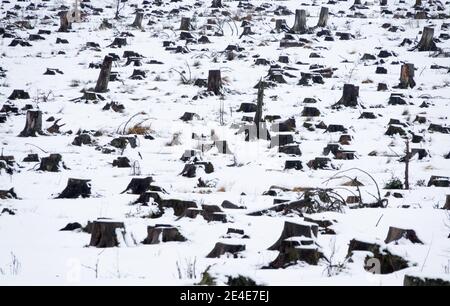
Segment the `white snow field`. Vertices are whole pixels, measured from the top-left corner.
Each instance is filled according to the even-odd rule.
[[[414,7],[416,0],[365,1],[353,8],[354,1],[305,0],[279,1],[222,1],[223,8],[211,8],[211,1],[128,0],[120,11],[121,19],[115,20],[116,0],[81,0],[81,22],[73,22],[70,31],[61,33],[59,12],[73,9],[73,0],[0,1],[0,9],[0,203],[0,285],[160,285],[229,284],[229,279],[242,275],[260,285],[404,285],[405,275],[450,283],[450,209],[449,187],[450,163],[450,2],[423,1],[422,8]],[[298,145],[302,155],[280,153],[282,145],[264,139],[245,141],[245,133],[236,132],[255,117],[255,108],[246,113],[238,111],[242,103],[257,102],[257,83],[262,79],[275,85],[264,90],[262,118],[278,115],[274,121],[265,120],[273,141],[277,124],[292,117],[296,124],[280,134],[294,137],[286,142]],[[112,52],[118,56],[111,66],[116,76],[97,100],[77,99],[94,90],[104,57]],[[174,226],[187,240],[162,242],[146,245],[147,227],[164,224]],[[306,10],[307,33],[288,33],[274,30],[276,20],[285,18],[288,29],[293,26],[296,10]],[[89,180],[90,193],[88,197],[58,198],[71,178]],[[42,127],[35,137],[20,137],[29,110],[42,112]],[[332,107],[343,95],[344,83],[360,87],[357,107]],[[388,190],[385,185],[397,178],[404,184],[406,137],[414,154],[409,154],[409,189]],[[414,63],[414,88],[397,88],[403,63]],[[419,44],[424,27],[434,28],[435,51],[410,50]],[[206,91],[209,70],[221,70],[222,86],[219,96]],[[282,246],[268,250],[280,238],[286,220],[306,230],[306,234],[286,233]],[[138,192],[123,192],[133,178],[152,177],[153,183]],[[194,202],[198,210],[181,201],[173,210],[171,202],[158,199],[135,203],[143,191],[152,196]],[[217,242],[240,247],[240,251],[207,258]],[[309,73],[316,68],[322,70],[323,82],[300,85],[301,73]],[[57,169],[40,168],[40,161],[51,154],[62,155]],[[190,40],[180,39],[181,17],[191,17]],[[102,248],[88,222],[99,220],[101,240],[112,247]],[[324,28],[316,27],[321,7],[329,8],[328,24]],[[415,231],[403,232],[392,241],[385,242],[390,227]],[[143,13],[142,29],[131,27],[137,8]],[[92,143],[73,145],[76,134],[88,134]],[[327,167],[309,167],[316,157],[329,157]],[[112,139],[130,137],[123,150],[111,145]],[[131,167],[112,167],[117,157],[127,157]],[[231,153],[226,155],[213,144],[219,140],[225,140]],[[102,110],[111,101],[125,106],[122,111]],[[354,239],[371,245],[349,251],[349,243]],[[117,48],[111,45],[115,37],[126,37],[127,45]],[[23,100],[10,97],[14,90],[23,90],[30,95]],[[298,169],[285,169],[285,161],[302,161]],[[390,123],[405,134],[385,135]],[[60,231],[67,223],[79,223],[82,229]],[[188,163],[197,170],[186,177],[180,173]],[[220,206],[226,199],[244,209],[231,209]],[[186,150],[198,150],[195,157],[180,160]],[[313,107],[321,112],[318,116],[303,113],[305,107]],[[179,119],[186,112],[198,114],[190,122]],[[327,144],[338,144],[338,152],[323,152]],[[279,46],[286,35],[291,35],[291,47]],[[394,93],[403,94],[399,106],[389,97]],[[229,228],[244,230],[244,234],[226,234]],[[130,78],[136,68],[145,74],[140,78]],[[108,232],[111,220],[124,223]],[[38,154],[38,161],[23,161],[30,154]],[[245,22],[253,32],[241,37]],[[48,68],[61,70],[53,75],[43,75]],[[134,51],[128,66],[124,51]],[[373,113],[373,119],[360,118],[363,112]],[[59,119],[60,130],[48,130]],[[379,92],[378,83],[386,83],[387,89]],[[100,28],[105,18],[112,28]],[[383,207],[368,207],[382,199]],[[386,68],[386,74],[376,73],[377,67]],[[425,12],[425,18],[415,19],[419,11]],[[288,62],[279,62],[279,56],[288,56]],[[227,46],[236,46],[238,50],[226,52]],[[206,35],[210,43],[196,41]],[[252,213],[275,207],[279,208],[257,214]],[[163,42],[174,42],[167,50]],[[363,185],[345,184],[356,180]]]

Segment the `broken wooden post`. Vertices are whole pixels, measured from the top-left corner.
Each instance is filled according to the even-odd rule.
[[[28,110],[26,116],[26,122],[24,130],[19,134],[19,137],[36,137],[38,133],[40,135],[44,135],[44,134],[42,130],[42,113],[41,111],[33,110]]]
[[[418,51],[437,51],[438,49],[436,45],[433,40],[434,32],[434,28],[428,27],[424,27],[421,39],[418,45],[414,48],[412,50],[418,49]]]
[[[107,92],[108,84],[110,77],[113,59],[113,57],[108,55],[106,56],[105,56],[97,82],[96,86],[94,91],[100,93]]]
[[[304,33],[307,31],[306,22],[306,10],[296,10],[294,26],[291,28],[291,32],[293,33],[300,34]]]
[[[60,21],[60,27],[58,30],[58,32],[69,32],[69,29],[71,29],[71,24],[68,17],[68,11],[62,11],[59,13]]]
[[[214,93],[215,95],[219,95],[221,92],[222,86],[221,71],[219,70],[210,70],[209,73],[208,77],[208,81],[207,90]]]
[[[70,178],[69,177],[68,182],[66,187],[57,198],[58,199],[74,199],[79,197],[86,198],[90,196],[91,194],[91,189],[90,180],[78,179]]]
[[[157,244],[161,242],[165,242],[176,241],[183,242],[187,240],[178,230],[178,229],[170,225],[158,225],[153,226],[148,226],[147,231],[148,235],[142,243],[145,244]]]
[[[125,227],[123,222],[115,222],[107,220],[97,220],[92,223],[92,229],[91,238],[89,246],[100,248],[104,248],[115,247],[119,246],[120,241],[117,236],[118,232],[121,231],[123,235],[125,231]]]
[[[136,14],[135,19],[132,25],[131,26],[135,28],[142,29],[142,22],[144,17],[144,13],[139,11],[136,11]]]
[[[191,18],[186,17],[182,17],[181,19],[180,28],[181,31],[190,31],[191,29]]]
[[[414,64],[407,63],[402,65],[401,69],[400,78],[400,83],[397,87],[397,88],[406,89],[409,87],[414,88],[416,84],[413,78],[414,76]]]
[[[327,25],[329,10],[327,7],[321,7],[318,24],[317,23],[317,27],[326,27]]]
[[[411,154],[410,149],[410,144],[409,139],[410,138],[406,137],[406,146],[405,165],[405,178],[404,186],[405,184],[405,189],[408,190],[410,189],[409,182],[409,167]]]
[[[344,84],[343,91],[343,95],[339,101],[331,107],[336,108],[340,106],[352,107],[356,107],[358,104],[359,91],[359,87],[351,84]]]

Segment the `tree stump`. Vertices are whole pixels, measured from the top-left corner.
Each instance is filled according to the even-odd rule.
[[[317,265],[320,259],[323,258],[323,254],[319,251],[317,247],[311,246],[302,246],[299,242],[295,240],[291,241],[283,241],[280,247],[280,253],[274,261],[269,264],[269,268],[277,269],[281,268],[285,268],[295,264],[299,261],[305,262],[310,265]]]
[[[423,244],[423,243],[417,236],[414,230],[411,230],[407,229],[407,230],[394,227],[390,227],[385,242],[387,244],[394,241],[396,242],[401,239],[404,238],[410,240],[412,243]]]
[[[30,97],[29,93],[21,89],[14,89],[10,96],[8,98],[9,100],[24,99],[30,99]]]
[[[291,29],[291,33],[302,34],[306,32],[307,32],[306,21],[306,10],[296,10],[295,16],[295,20],[294,25]]]
[[[246,249],[245,245],[233,244],[227,244],[218,242],[217,244],[216,242],[214,249],[205,257],[210,258],[219,258],[223,255],[225,254],[229,254],[233,255],[234,258],[237,258],[237,253],[244,251]]]
[[[386,6],[388,4],[388,0],[380,0],[380,6]]]
[[[0,190],[0,199],[16,199],[18,198],[16,193],[14,192],[14,188],[12,188],[8,190]]]
[[[415,286],[413,287],[420,286],[431,286],[435,287],[440,286],[446,286],[446,287],[450,286],[450,281],[439,278],[431,278],[415,276],[405,275],[404,279],[403,286]]]
[[[81,197],[84,198],[90,197],[91,193],[91,189],[90,180],[87,180],[70,178],[69,177],[68,182],[66,187],[57,198],[58,199],[73,199]]]
[[[450,210],[450,195],[446,195],[446,202],[443,208],[445,210]]]
[[[358,86],[355,86],[351,84],[345,84],[343,88],[343,95],[339,101],[331,107],[335,108],[339,108],[341,106],[350,107],[354,107],[358,106],[359,88]]]
[[[212,0],[211,7],[212,8],[223,8],[222,1],[223,0]]]
[[[144,13],[139,11],[137,11],[136,14],[135,19],[131,26],[135,28],[142,29],[142,22],[144,17]]]
[[[284,31],[285,32],[289,32],[290,29],[289,28],[286,23],[286,20],[284,19],[277,19],[275,22],[275,31],[279,33],[280,32]]]
[[[58,172],[60,169],[60,163],[62,160],[62,156],[59,154],[50,154],[50,156],[42,158],[41,160],[40,167],[37,169],[40,171],[54,172]]]
[[[92,230],[90,243],[89,245],[93,247],[101,248],[118,247],[120,241],[117,236],[119,230],[123,236],[125,232],[125,227],[123,222],[116,222],[103,220],[101,221],[94,221],[92,225]]]
[[[71,28],[71,24],[68,17],[68,11],[62,11],[59,13],[60,21],[60,27],[58,30],[58,32],[69,32],[69,31]]]
[[[148,235],[142,243],[145,244],[157,244],[161,242],[167,242],[174,241],[183,242],[187,240],[178,230],[178,229],[170,225],[156,225],[154,226],[148,226],[147,229]]]
[[[38,133],[40,135],[44,135],[43,131],[42,130],[42,113],[41,111],[33,110],[28,110],[26,116],[26,122],[24,130],[19,134],[19,137],[36,137]]]
[[[174,215],[178,217],[186,216],[187,210],[190,208],[197,208],[197,204],[193,201],[187,201],[175,199],[165,199],[160,201],[160,206],[166,208],[172,208],[174,211]]]
[[[180,26],[180,30],[183,31],[188,31],[188,32],[192,29],[191,22],[191,18],[186,17],[182,17],[181,19]]]
[[[108,84],[110,77],[113,59],[113,57],[108,55],[106,56],[105,56],[97,82],[95,89],[95,92],[104,93],[102,92],[107,92],[108,88]]]
[[[408,64],[403,64],[401,68],[400,79],[400,84],[396,88],[407,89],[408,87],[413,88],[414,88],[416,84],[413,78],[414,76],[414,64],[412,64],[406,63]]]
[[[309,238],[317,237],[318,231],[318,225],[310,225],[300,224],[289,222],[285,222],[283,230],[280,237],[276,243],[269,248],[269,250],[280,250],[283,241],[291,237],[298,237],[303,236]]]
[[[116,47],[120,48],[127,45],[127,41],[125,37],[116,37],[112,43],[112,44],[108,46],[111,47]]]
[[[147,177],[145,178],[133,178],[130,182],[126,188],[121,194],[126,193],[124,192],[130,191],[131,194],[136,194],[140,195],[150,189],[150,185],[153,181],[152,177]]]
[[[328,17],[329,13],[329,9],[326,7],[321,7],[318,24],[317,23],[317,27],[326,27],[327,25]]]
[[[207,91],[212,92],[216,95],[219,95],[221,92],[222,86],[221,71],[219,70],[210,70],[209,72],[208,79]]]
[[[424,27],[421,39],[418,45],[411,50],[419,49],[417,50],[420,51],[437,51],[438,49],[434,41],[433,40],[434,32],[434,28],[428,27]]]

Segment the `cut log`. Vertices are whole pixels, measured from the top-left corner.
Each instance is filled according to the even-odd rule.
[[[221,92],[222,86],[221,71],[219,70],[210,70],[209,72],[208,79],[207,91],[212,92],[216,95],[219,95]]]
[[[107,92],[108,88],[108,84],[110,77],[113,59],[113,57],[108,55],[106,56],[105,56],[97,82],[95,89],[95,92],[104,93],[102,92]]]
[[[339,101],[331,107],[335,108],[339,108],[341,106],[350,107],[354,107],[358,106],[359,88],[358,86],[355,86],[351,84],[345,84],[343,88],[343,95]]]
[[[235,258],[237,258],[239,252],[245,251],[246,248],[245,245],[233,244],[228,244],[217,242],[213,250],[205,257],[210,258],[220,258],[222,255],[226,254],[230,254]]]
[[[92,225],[92,231],[91,235],[90,246],[100,248],[106,248],[115,247],[119,246],[119,240],[117,236],[118,232],[120,231],[122,235],[125,233],[125,227],[123,222],[116,222],[101,220],[103,221],[94,221]]]
[[[150,189],[150,185],[153,181],[152,177],[148,177],[144,178],[132,178],[132,179],[126,188],[121,194],[126,193],[124,192],[130,191],[131,194],[137,194],[139,195],[145,192]]]
[[[318,231],[318,225],[311,225],[301,224],[289,222],[285,222],[283,230],[280,237],[276,243],[269,248],[269,250],[280,250],[282,242],[288,238],[293,237],[299,237],[304,236],[302,237],[310,238],[317,237]]]
[[[186,17],[182,17],[181,19],[180,26],[180,30],[183,31],[190,31],[192,29],[191,22],[191,18]]]
[[[317,27],[326,27],[327,25],[329,10],[327,7],[321,7],[318,24],[317,23]]]
[[[385,242],[387,244],[391,242],[396,242],[401,239],[404,238],[412,242],[412,243],[423,244],[423,243],[417,236],[414,230],[411,230],[407,229],[407,230],[394,227],[390,227]]]
[[[62,160],[62,156],[59,154],[51,154],[47,157],[45,157],[41,159],[40,168],[39,166],[38,171],[56,172],[60,171],[60,164]]]
[[[26,122],[24,130],[19,134],[19,137],[35,137],[39,134],[40,135],[44,135],[44,134],[42,130],[42,113],[41,111],[33,110],[28,110],[26,116]]]
[[[135,17],[135,19],[132,25],[131,26],[135,28],[142,29],[142,22],[144,17],[144,13],[139,11],[137,11]]]
[[[69,16],[67,11],[62,11],[59,13],[60,21],[60,27],[58,30],[58,32],[69,32],[69,31],[71,28],[71,23],[69,20],[68,16]]]
[[[438,49],[433,39],[434,37],[434,28],[428,27],[424,27],[421,39],[418,45],[411,50],[415,50],[418,49],[418,51],[437,51]]]
[[[84,198],[90,197],[91,193],[91,189],[90,180],[78,179],[70,178],[69,177],[68,182],[66,187],[57,198],[58,199],[73,199],[81,197]]]
[[[154,226],[148,226],[147,231],[148,235],[142,243],[145,244],[157,244],[161,242],[167,242],[174,241],[183,242],[187,240],[178,230],[178,229],[170,225],[156,225]]]
[[[296,10],[295,16],[295,20],[294,25],[291,29],[291,32],[294,33],[298,34],[302,34],[307,32],[306,21],[306,10]]]
[[[410,63],[406,64],[403,64],[401,68],[400,79],[400,84],[396,87],[398,88],[405,89],[410,88],[414,88],[416,84],[413,78],[414,78],[414,64],[408,64]]]

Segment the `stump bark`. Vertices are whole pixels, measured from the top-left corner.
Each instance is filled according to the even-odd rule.
[[[358,104],[359,91],[359,87],[351,84],[345,84],[343,88],[343,94],[341,98],[337,103],[333,105],[333,108],[338,108],[339,106],[352,107],[356,107]]]
[[[122,194],[128,191],[132,194],[136,194],[140,195],[150,189],[150,185],[153,181],[152,177],[147,177],[145,178],[133,178],[127,186],[125,190],[120,194]]]
[[[136,14],[135,19],[131,26],[135,28],[143,29],[142,28],[142,23],[144,16],[144,14],[145,13],[137,11]]]
[[[70,178],[69,177],[68,182],[66,187],[57,198],[60,199],[73,199],[81,197],[84,198],[90,197],[91,193],[91,189],[90,180],[87,180]]]
[[[434,34],[434,28],[428,27],[424,27],[421,39],[419,43],[413,50],[418,49],[418,51],[437,51],[438,49],[436,45],[433,40]]]
[[[219,70],[210,70],[209,73],[208,77],[208,81],[207,90],[214,93],[215,95],[219,95],[221,92],[222,86],[221,71]]]
[[[308,225],[300,224],[289,222],[285,222],[283,230],[280,237],[277,242],[270,247],[269,250],[280,250],[283,241],[291,237],[298,237],[303,236],[309,238],[317,237],[318,231],[318,225]]]
[[[42,113],[41,111],[29,110],[26,115],[26,122],[24,130],[19,134],[19,137],[36,137],[39,133],[39,135],[43,135],[44,134],[42,130]]]
[[[59,13],[60,19],[60,27],[58,30],[58,32],[69,32],[69,31],[71,28],[71,24],[68,17],[68,11],[63,11]]]
[[[180,28],[181,31],[190,31],[192,27],[191,26],[191,18],[186,17],[182,17],[181,19]]]
[[[92,230],[90,243],[89,245],[93,247],[102,248],[116,247],[119,246],[119,240],[117,236],[117,230],[121,230],[124,234],[125,227],[123,222],[99,221],[94,221],[92,225]]]
[[[106,56],[105,56],[97,82],[95,89],[95,92],[104,93],[102,92],[107,92],[108,88],[108,84],[110,77],[113,59],[113,57],[108,55]]]
[[[291,30],[292,33],[301,34],[307,32],[306,21],[306,10],[296,10],[295,19],[294,25]]]
[[[217,243],[216,244],[214,248],[206,257],[209,258],[219,258],[223,255],[229,253],[227,254],[232,254],[235,259],[237,257],[237,253],[244,251],[246,249],[245,245],[234,244],[230,244],[220,243],[221,242]]]
[[[178,229],[170,225],[157,225],[153,226],[148,226],[147,230],[148,234],[147,238],[143,242],[143,244],[157,244],[161,242],[167,242],[174,241],[183,242],[187,240],[178,230]]]
[[[329,13],[329,9],[326,7],[321,7],[318,24],[317,23],[317,27],[326,27],[327,25],[328,17]]]
[[[403,238],[410,240],[412,243],[423,244],[423,243],[417,236],[414,230],[406,229],[402,229],[394,227],[390,227],[385,242],[387,244],[391,242],[397,241]]]
[[[406,63],[408,64],[403,64],[401,68],[400,79],[400,83],[397,87],[402,89],[413,88],[414,88],[416,84],[413,78],[414,78],[414,64],[412,64]]]

